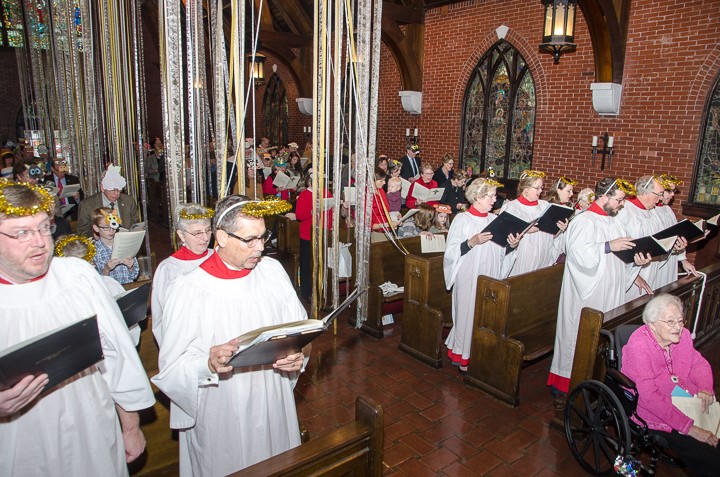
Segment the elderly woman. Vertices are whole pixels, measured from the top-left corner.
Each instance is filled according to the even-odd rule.
[[[578,211],[584,211],[594,202],[595,198],[595,194],[592,188],[585,188],[578,193],[578,198],[577,202],[575,206]]]
[[[492,233],[481,231],[497,217],[490,212],[496,199],[496,190],[501,184],[491,179],[481,178],[472,182],[467,188],[466,197],[471,205],[467,212],[460,213],[453,221],[448,234],[444,262],[444,276],[447,289],[452,289],[452,309],[453,327],[445,343],[448,349],[448,355],[453,365],[460,366],[461,373],[466,372],[469,361],[474,314],[475,296],[478,276],[483,275],[495,278],[501,278],[503,262],[513,260],[516,254],[512,253],[506,256],[504,248],[491,241]],[[507,241],[512,248],[517,247],[520,237],[510,234]]]
[[[671,395],[676,388],[680,388],[690,394],[700,398],[703,412],[707,413],[708,406],[715,400],[712,371],[708,362],[694,349],[690,332],[683,327],[684,321],[683,305],[680,299],[668,294],[660,294],[648,302],[643,312],[644,325],[634,332],[623,349],[621,371],[635,382],[639,393],[637,415],[644,420],[660,444],[674,450],[694,474],[707,476],[717,475],[720,467],[720,451],[717,447],[718,439],[713,432],[695,426],[694,421],[673,405]]]
[[[181,204],[176,208],[175,228],[178,239],[182,245],[176,252],[159,264],[154,276],[151,300],[152,320],[153,332],[159,347],[162,343],[162,329],[161,325],[167,289],[177,277],[195,269],[207,259],[213,253],[208,247],[212,234],[211,220],[213,216],[213,210],[194,204]]]
[[[433,189],[438,187],[438,184],[432,179],[434,174],[432,165],[425,163],[427,164],[422,164],[420,178],[412,183],[408,191],[408,194],[406,200],[406,206],[410,209],[417,208],[415,207],[425,202],[413,196],[413,190],[417,187],[423,187],[429,189]],[[429,201],[428,205],[432,206],[440,203],[436,201]]]
[[[439,187],[448,187],[445,185],[449,180],[453,179],[454,173],[453,169],[454,167],[454,160],[453,155],[447,154],[442,158],[442,165],[434,172],[433,180],[437,183]]]
[[[571,179],[561,176],[555,183],[553,189],[547,192],[546,198],[547,202],[557,204],[565,205],[571,208],[572,204],[571,199],[573,195],[573,189],[577,182]]]
[[[514,276],[537,270],[554,264],[560,254],[561,241],[556,242],[556,237],[547,233],[541,232],[534,225],[525,235],[524,239],[515,253],[517,257],[511,269],[505,271],[506,276]],[[529,222],[539,218],[549,205],[546,201],[539,199],[543,189],[543,180],[545,175],[542,171],[526,170],[521,175],[518,186],[518,195],[517,199],[504,203],[500,211],[510,213],[525,221]],[[557,223],[562,233],[567,227],[567,221]]]

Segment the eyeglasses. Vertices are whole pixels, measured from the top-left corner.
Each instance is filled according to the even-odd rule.
[[[33,237],[35,233],[39,233],[42,236],[51,236],[56,230],[56,224],[45,223],[35,230],[25,230],[23,229],[19,230],[13,235],[2,232],[0,234],[10,238],[16,240],[21,243],[29,242]]]
[[[659,320],[659,319],[656,321],[660,321],[666,324],[666,325],[671,328],[675,328],[678,324],[680,327],[684,326],[685,321],[683,320],[685,319],[671,320]]]
[[[200,238],[207,235],[208,236],[212,235],[212,228],[207,228],[207,229],[195,232],[184,231],[185,234],[188,234],[196,238]]]
[[[538,190],[542,190],[543,188],[542,184],[541,186],[531,186],[530,188]]]
[[[108,231],[109,230],[115,230],[115,228],[111,226],[102,226],[98,225],[95,227],[97,227],[102,230]]]
[[[238,240],[242,242],[250,248],[253,248],[260,244],[266,244],[270,238],[271,232],[266,230],[262,235],[258,237],[244,238],[238,236],[230,232],[226,232],[229,236]]]
[[[652,191],[649,192],[655,195],[660,198],[662,198],[664,194],[663,193],[659,193]]]
[[[621,203],[625,201],[627,199],[624,197],[619,199],[615,197],[607,197],[610,199],[615,200],[619,203]]]

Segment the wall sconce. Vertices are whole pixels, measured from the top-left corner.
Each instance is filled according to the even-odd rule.
[[[608,167],[611,167],[611,162],[614,149],[614,136],[609,136],[607,132],[605,134],[599,137],[594,135],[592,138],[592,154],[591,165],[594,166],[597,153],[600,152],[602,155],[601,166],[601,170],[604,170],[605,166],[606,156],[607,158],[607,163]],[[603,139],[603,148],[599,150],[598,147],[598,139]]]
[[[406,132],[406,137],[405,135],[406,142],[406,146],[408,146],[419,143],[418,142],[419,134],[419,129],[414,127],[414,131],[412,137],[411,134],[411,129],[407,127]]]
[[[554,58],[554,63],[559,63],[560,55],[565,52],[575,50],[577,45],[574,42],[574,31],[576,12],[577,0],[543,0],[545,7],[544,27],[543,31],[542,44],[539,45],[540,50],[544,52],[552,53]]]
[[[308,127],[303,127],[303,132],[306,139],[307,140],[309,140],[312,133],[312,127],[310,126],[306,126]]]
[[[248,63],[248,71],[252,76],[255,86],[258,86],[264,84],[264,62],[266,58],[264,55],[257,53],[253,57],[252,53],[248,53],[246,56]]]

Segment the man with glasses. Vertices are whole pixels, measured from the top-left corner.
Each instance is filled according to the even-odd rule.
[[[634,245],[623,224],[615,217],[624,205],[626,194],[634,194],[633,185],[619,178],[610,177],[602,180],[595,187],[595,200],[586,211],[574,217],[566,231],[566,259],[559,303],[554,352],[548,384],[556,398],[556,407],[564,406],[564,395],[568,392],[580,316],[583,307],[589,307],[605,312],[615,308],[625,303],[625,293],[634,283],[648,293],[653,292],[639,275],[640,267],[650,262],[650,257],[635,254],[635,264],[626,264],[611,252],[631,249]]]
[[[49,475],[108,476],[128,475],[126,463],[135,460],[144,450],[145,440],[139,425],[138,411],[154,405],[153,393],[115,300],[110,296],[97,272],[84,261],[71,258],[53,257],[52,222],[54,199],[47,191],[35,186],[2,182],[0,186],[0,327],[0,351],[88,317],[96,316],[105,359],[42,394],[48,380],[47,375],[27,376],[12,388],[0,391],[0,475],[45,476]]]
[[[162,339],[159,355],[159,373],[152,381],[172,400],[170,427],[179,430],[180,475],[226,475],[299,445],[300,439],[293,389],[306,358],[302,352],[289,355],[270,365],[235,369],[227,364],[238,347],[236,337],[258,328],[306,319],[306,314],[286,273],[278,261],[261,255],[269,237],[263,218],[255,211],[268,208],[279,201],[257,202],[234,194],[217,203],[213,224],[216,246],[215,253],[194,270],[177,278],[168,288],[161,327]]]
[[[129,229],[139,221],[137,205],[134,199],[121,191],[126,185],[126,181],[124,177],[120,175],[120,167],[110,165],[103,178],[100,187],[100,192],[88,197],[80,202],[78,216],[77,234],[93,238],[92,221],[92,216],[94,211],[98,208],[105,207],[116,211],[119,215],[124,228]]]

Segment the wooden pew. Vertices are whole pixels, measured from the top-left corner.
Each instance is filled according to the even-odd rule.
[[[265,218],[266,229],[271,230],[275,229],[277,240],[277,244],[274,249],[270,249],[267,254],[281,263],[285,269],[296,291],[300,290],[299,289],[299,222],[291,220],[284,216],[273,216]]]
[[[570,391],[586,380],[593,379],[603,382],[605,374],[604,350],[609,346],[607,340],[600,335],[600,328],[613,332],[618,326],[625,324],[642,324],[642,313],[645,305],[653,296],[647,295],[635,299],[619,307],[604,313],[591,308],[582,309],[570,381]],[[669,293],[682,299],[686,309],[686,328],[693,330],[698,307],[701,301],[695,344],[696,348],[714,337],[720,329],[720,261],[701,270],[707,275],[707,281],[703,292],[702,279],[692,276],[684,277],[655,291],[656,294]],[[552,425],[563,427],[563,410],[557,410]]]
[[[383,440],[384,416],[382,407],[370,399],[360,396],[356,400],[356,420],[326,435],[313,439],[306,443],[259,463],[230,475],[230,477],[269,477],[292,476],[344,476],[342,475],[377,477],[382,475]]]
[[[420,361],[437,369],[442,366],[442,332],[445,325],[452,326],[452,293],[445,288],[443,268],[443,253],[433,253],[420,255],[410,254],[405,257],[403,321],[401,342],[399,348]]]
[[[498,280],[483,276],[478,277],[475,307],[475,321],[473,329],[472,348],[465,383],[477,387],[492,396],[514,407],[519,404],[519,391],[520,373],[523,365],[548,355],[553,350],[557,317],[557,312],[564,268],[564,264],[559,264],[502,280]]]

